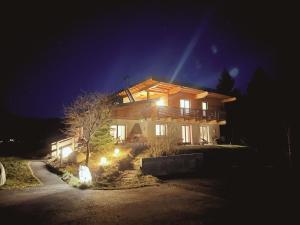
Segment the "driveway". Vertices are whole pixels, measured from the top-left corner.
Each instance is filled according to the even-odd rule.
[[[99,224],[199,224],[207,224],[213,222],[214,215],[223,204],[223,200],[210,194],[197,191],[193,191],[170,184],[166,183],[156,187],[148,187],[136,189],[106,191],[108,190],[79,190],[71,187],[66,184],[58,177],[47,170],[44,163],[39,161],[34,161],[30,163],[33,173],[44,183],[41,186],[24,190],[18,190],[10,191],[6,190],[0,191],[0,204],[1,224],[45,224],[49,225],[54,224],[84,224],[88,225]],[[3,220],[7,222],[2,223]]]
[[[133,225],[156,224],[229,224],[234,225],[247,224],[299,224],[297,209],[294,204],[298,203],[297,198],[299,187],[294,177],[287,174],[267,171],[252,171],[246,174],[241,170],[238,175],[232,176],[228,174],[224,177],[216,179],[208,178],[175,179],[167,181],[159,186],[125,190],[79,190],[71,187],[61,181],[59,177],[49,172],[45,167],[44,162],[34,161],[30,165],[35,175],[43,182],[41,186],[24,190],[9,191],[5,190],[0,191],[0,224],[6,225],[15,224],[27,224],[31,225],[40,224],[50,225],[59,224],[95,225],[126,224]]]

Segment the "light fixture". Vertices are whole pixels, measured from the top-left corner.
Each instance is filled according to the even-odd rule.
[[[79,168],[79,177],[80,183],[87,184],[89,185],[92,184],[92,178],[91,173],[88,167],[86,166],[80,165]]]
[[[164,106],[164,101],[161,99],[160,99],[156,101],[156,105],[159,106]]]
[[[120,149],[119,148],[115,148],[114,151],[113,157],[114,155],[114,157],[118,157],[120,154]]]
[[[98,163],[102,166],[104,166],[108,165],[108,161],[106,157],[101,157],[100,159],[100,163]]]

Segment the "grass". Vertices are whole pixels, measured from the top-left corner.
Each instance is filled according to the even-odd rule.
[[[2,187],[1,185],[0,189],[21,189],[25,188],[39,185],[40,183],[33,175],[28,165],[28,161],[26,160],[21,159],[13,157],[0,157],[0,161],[3,165],[5,169],[6,175],[6,182]]]

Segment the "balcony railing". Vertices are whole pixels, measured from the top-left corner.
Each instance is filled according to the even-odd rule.
[[[159,118],[173,118],[171,119],[183,118],[187,120],[191,119],[198,120],[207,120],[205,121],[217,120],[218,121],[225,120],[225,112],[221,110],[217,109],[211,109],[207,110],[197,109],[179,108],[166,106],[156,106],[155,102],[149,101],[140,101],[138,102],[121,104],[114,107],[112,111],[112,117],[115,119],[137,119],[154,118],[152,119]]]
[[[220,110],[214,109],[207,110],[197,109],[183,108],[179,108],[164,106],[158,106],[157,109],[157,116],[160,117],[182,118],[186,119],[205,120],[212,121],[210,120],[215,120],[219,121],[221,120],[225,120],[225,112]]]

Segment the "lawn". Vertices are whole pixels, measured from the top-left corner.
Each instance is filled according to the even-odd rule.
[[[12,157],[0,157],[0,161],[4,166],[6,174],[6,178],[7,178],[5,185],[0,187],[0,189],[20,189],[39,185],[40,183],[33,175],[28,165],[28,161],[23,159]]]

